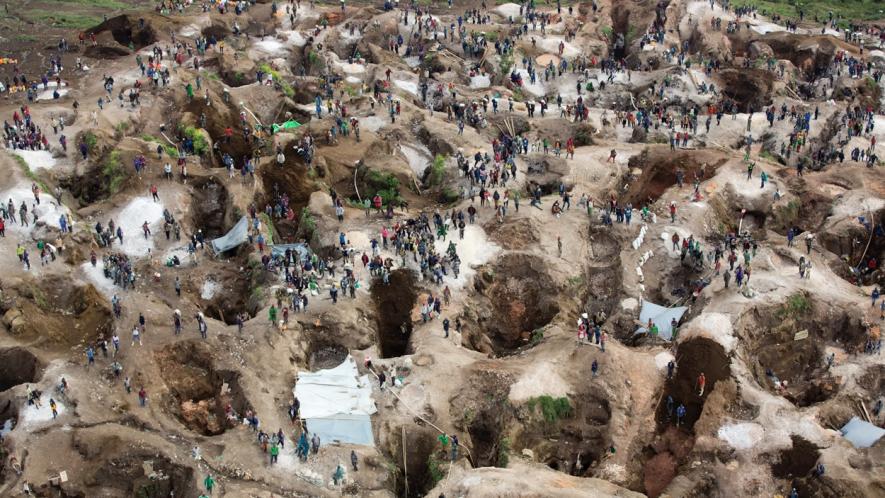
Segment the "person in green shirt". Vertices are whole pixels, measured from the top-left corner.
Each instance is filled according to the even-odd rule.
[[[272,443],[270,450],[270,463],[271,465],[277,462],[278,460],[279,451],[279,447],[277,443]]]
[[[213,488],[215,484],[215,481],[213,477],[212,477],[210,473],[204,480],[204,484],[206,488],[208,494],[211,494]]]
[[[271,325],[275,325],[277,320],[277,313],[276,306],[272,305],[269,310],[269,320],[271,324]]]

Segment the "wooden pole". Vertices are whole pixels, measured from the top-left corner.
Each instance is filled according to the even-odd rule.
[[[406,437],[405,428],[404,424],[401,428],[403,453],[403,463],[404,477],[405,495],[408,497],[409,494],[407,468],[406,445]]]

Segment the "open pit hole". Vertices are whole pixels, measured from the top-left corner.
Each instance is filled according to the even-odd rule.
[[[341,364],[346,358],[349,353],[348,349],[340,344],[328,342],[312,341],[309,348],[307,356],[307,361],[309,370],[314,371],[333,368]]]
[[[715,341],[704,338],[694,338],[679,344],[676,355],[677,361],[677,368],[673,378],[666,383],[662,401],[659,406],[657,417],[661,429],[668,424],[675,424],[675,410],[681,404],[685,405],[686,412],[681,427],[690,431],[701,416],[704,404],[708,396],[715,388],[716,383],[730,377],[730,362],[723,347]],[[699,395],[698,378],[702,372],[705,377],[705,388],[702,396]],[[673,400],[673,413],[668,412],[666,400],[669,395]]]
[[[446,458],[440,451],[440,444],[436,438],[436,433],[431,429],[412,426],[406,426],[404,442],[401,436],[402,432],[398,426],[394,431],[395,437],[392,459],[396,463],[398,474],[395,479],[397,496],[406,498],[423,497],[435,484],[430,470],[431,464],[435,464],[440,469],[444,469]],[[408,475],[408,487],[403,478],[404,469]],[[404,445],[405,447],[405,470],[403,466]]]
[[[42,374],[43,367],[41,363],[33,353],[21,347],[14,347],[0,350],[0,392],[4,391],[21,384],[30,383],[38,381]]]
[[[244,259],[237,258],[235,264],[213,267],[212,272],[206,274],[205,279],[215,283],[211,285],[215,290],[207,294],[205,287],[201,293],[201,306],[206,316],[223,322],[229,325],[237,324],[237,314],[244,314],[249,318],[255,317],[260,307],[260,294],[253,291],[268,282],[270,274],[259,268],[251,268]]]
[[[288,205],[293,214],[292,218],[285,217],[274,220],[274,227],[283,241],[293,242],[297,241],[301,210],[309,204],[311,194],[316,190],[313,182],[308,176],[307,168],[302,158],[293,149],[294,142],[291,142],[284,147],[285,153],[285,162],[281,167],[274,161],[261,166],[260,173],[264,193],[260,198],[262,205],[269,204],[273,206],[279,203],[284,197],[288,199]]]
[[[468,427],[468,431],[472,445],[471,456],[474,467],[493,467],[498,465],[501,457],[504,442],[502,414],[498,411],[479,411]]]
[[[247,410],[251,410],[251,406],[239,381],[240,373],[233,371],[216,369],[208,347],[200,342],[189,340],[173,344],[155,353],[162,377],[169,390],[169,395],[165,403],[167,408],[181,423],[194,432],[207,436],[218,435],[237,425]]]
[[[391,272],[388,286],[384,284],[380,277],[373,281],[370,292],[375,305],[376,317],[376,323],[378,330],[378,344],[381,358],[391,358],[406,355],[409,351],[412,328],[411,313],[417,299],[416,276],[413,271],[405,269],[398,269]]]
[[[137,50],[141,49],[156,42],[157,40],[157,34],[150,22],[143,18],[136,19],[126,15],[121,15],[109,19],[88,31],[91,33],[97,34],[106,31],[110,31],[115,41],[121,45],[128,47],[131,45]]]
[[[198,494],[193,469],[159,454],[158,450],[150,451],[143,450],[128,451],[121,455],[113,455],[99,465],[94,463],[90,469],[93,473],[89,481],[100,483],[102,492],[94,492],[93,496],[104,496],[111,491],[110,496],[132,496],[142,498],[161,498],[175,496],[194,496]]]
[[[225,234],[228,228],[229,222],[228,218],[229,196],[226,188],[214,177],[196,178],[192,184],[194,188],[194,193],[192,197],[192,220],[195,228],[201,229],[207,239],[217,238]]]
[[[682,171],[686,192],[696,176],[702,180],[713,176],[718,168],[728,160],[723,154],[705,150],[692,151],[686,150],[672,151],[666,146],[651,146],[644,149],[640,154],[630,157],[628,164],[629,168],[624,181],[628,186],[627,191],[619,197],[621,204],[633,203],[634,208],[653,203],[668,189],[677,184],[677,172]],[[641,169],[641,174],[635,178],[632,172],[636,169]]]
[[[481,294],[474,299],[474,307],[479,310],[477,321],[478,329],[487,336],[495,353],[500,355],[509,353],[528,344],[533,332],[548,325],[560,311],[556,298],[556,286],[549,274],[545,262],[540,257],[523,254],[508,254],[499,259],[489,270],[484,271],[474,284]]]
[[[801,478],[809,474],[816,464],[820,456],[819,448],[810,442],[800,436],[791,435],[792,446],[788,449],[782,450],[777,454],[778,458],[777,462],[772,464],[771,469],[774,476],[783,479]]]

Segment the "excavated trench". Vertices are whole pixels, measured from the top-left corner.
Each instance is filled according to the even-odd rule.
[[[467,342],[476,350],[485,352],[485,347],[475,347],[481,344],[489,346],[496,355],[506,354],[527,344],[533,332],[549,324],[559,312],[559,306],[556,301],[557,288],[547,271],[545,262],[540,257],[523,254],[509,254],[502,257],[490,268],[486,268],[474,281],[474,287],[478,291],[473,300],[476,327],[468,327],[468,334],[485,337],[469,337]]]
[[[121,45],[128,47],[132,45],[137,51],[156,42],[157,40],[157,34],[151,23],[143,19],[136,19],[126,15],[121,15],[109,19],[87,31],[88,34],[98,34],[109,30],[115,41]]]
[[[230,201],[227,189],[213,177],[198,177],[192,183],[194,190],[191,203],[192,213],[192,223],[195,229],[201,229],[208,240],[224,235],[231,224],[229,213]]]
[[[372,283],[370,293],[376,309],[376,324],[378,332],[378,345],[381,358],[390,358],[402,356],[409,353],[410,347],[410,338],[412,331],[412,325],[411,312],[416,303],[418,295],[416,287],[416,276],[413,271],[406,269],[398,269],[391,272],[389,285],[385,285],[379,276]]]
[[[207,436],[212,436],[222,434],[239,423],[243,415],[251,406],[239,382],[240,373],[233,371],[216,369],[209,350],[204,343],[193,340],[187,340],[170,345],[155,353],[162,377],[169,390],[165,400],[165,406],[181,423],[194,432]],[[226,411],[229,405],[238,418],[227,418]]]
[[[293,151],[291,143],[286,145],[285,161],[282,167],[278,166],[275,161],[262,166],[260,170],[260,177],[262,182],[264,194],[260,197],[262,205],[273,202],[278,197],[284,195],[288,196],[290,208],[293,215],[291,219],[287,216],[281,219],[274,220],[274,228],[283,242],[297,242],[301,210],[309,204],[310,196],[315,189],[313,182],[307,175],[307,168],[302,158]]]
[[[842,311],[827,310],[825,305],[819,305],[805,295],[799,294],[790,297],[786,303],[755,309],[736,322],[736,329],[741,338],[742,354],[748,358],[746,362],[758,383],[772,393],[783,396],[799,407],[806,407],[830,399],[839,391],[839,381],[830,374],[826,366],[825,346],[833,342],[848,351],[855,351],[862,347],[866,336],[865,329],[859,320]],[[795,339],[798,332],[808,332],[807,338]]]
[[[719,80],[723,95],[734,101],[740,112],[757,111],[772,104],[772,94],[774,87],[774,80],[773,73],[765,70],[752,68],[743,68],[741,69],[724,69],[718,73]]]
[[[111,456],[99,466],[95,467],[88,482],[97,484],[84,496],[131,496],[141,498],[162,498],[174,496],[192,496],[198,493],[193,468],[174,462],[155,451],[149,451],[128,449],[121,455]],[[153,471],[149,476],[148,469]]]
[[[585,290],[582,299],[582,311],[591,316],[596,316],[601,312],[610,318],[614,312],[623,287],[622,276],[622,269],[619,256],[620,245],[608,230],[595,230],[591,227],[590,242],[593,264],[585,268],[583,280]],[[598,267],[595,262],[606,262]]]
[[[685,407],[686,413],[680,428],[690,431],[701,415],[706,399],[715,388],[716,382],[730,378],[730,361],[723,347],[715,341],[704,338],[694,338],[679,344],[676,354],[678,367],[672,379],[666,382],[662,400],[666,400],[668,395],[674,399],[674,412],[681,402]],[[661,402],[657,412],[657,418],[660,430],[665,429],[667,425],[675,425],[675,414],[669,414],[665,402]],[[697,379],[702,372],[705,376],[706,384],[703,396],[698,395]]]
[[[256,315],[261,305],[261,294],[256,291],[269,281],[269,274],[258,268],[254,269],[242,258],[238,258],[234,265],[213,265],[211,272],[207,273],[204,278],[215,282],[221,286],[221,290],[214,292],[212,296],[207,299],[203,299],[201,294],[201,306],[206,316],[223,322],[229,325],[237,324],[236,314],[244,313],[250,318]]]
[[[831,268],[837,275],[854,284],[860,280],[862,285],[874,285],[882,287],[885,283],[885,273],[881,269],[885,255],[885,225],[882,220],[885,215],[885,209],[881,209],[871,216],[877,222],[871,233],[855,219],[840,223],[830,230],[819,231],[818,240],[823,248],[837,256],[838,260],[831,260]],[[869,263],[871,259],[875,261],[875,270],[870,270]],[[864,218],[869,219],[871,214],[867,213]],[[860,267],[860,272],[856,271],[856,267]]]
[[[112,311],[106,299],[92,285],[84,286],[72,285],[61,277],[51,276],[43,278],[39,283],[27,281],[15,287],[5,289],[4,296],[0,309],[3,313],[3,321],[12,336],[21,341],[28,341],[34,347],[51,349],[60,348],[64,349],[74,346],[90,344],[100,337],[109,337],[114,328],[114,321]]]
[[[777,455],[777,462],[771,465],[771,469],[774,476],[783,479],[787,479],[800,478],[808,475],[815,466],[820,456],[820,452],[818,447],[801,437],[796,435],[791,436],[792,444],[791,448],[780,451]]]
[[[725,156],[715,152],[703,150],[695,151],[672,151],[666,146],[658,146],[645,148],[640,154],[632,156],[628,161],[629,171],[639,168],[643,173],[635,178],[628,172],[624,182],[628,184],[627,191],[619,197],[621,205],[632,203],[634,208],[655,202],[666,190],[677,184],[677,170],[681,169],[684,173],[684,188],[688,189],[696,175],[703,179],[712,177],[718,168],[728,160]]]
[[[4,391],[21,384],[30,383],[38,381],[42,375],[43,366],[34,354],[26,349],[19,347],[13,347],[0,350],[0,392]]]
[[[346,358],[349,352],[346,347],[340,344],[319,339],[310,342],[307,354],[307,363],[310,371],[314,371],[333,368],[341,364]]]

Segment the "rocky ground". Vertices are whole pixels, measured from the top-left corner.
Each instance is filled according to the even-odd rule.
[[[209,473],[218,481],[213,496],[789,496],[875,497],[885,493],[882,440],[870,448],[856,449],[837,430],[855,416],[882,427],[884,414],[872,414],[885,389],[885,359],[864,349],[879,338],[880,313],[869,305],[872,290],[885,284],[881,269],[858,277],[852,267],[885,254],[885,181],[878,162],[811,163],[808,155],[833,146],[846,152],[885,138],[882,85],[869,77],[814,78],[837,58],[855,56],[882,72],[885,55],[869,32],[848,43],[843,31],[804,20],[793,33],[760,14],[741,17],[736,32],[725,28],[737,15],[703,1],[635,1],[537,5],[551,22],[517,41],[513,57],[497,55],[491,41],[503,39],[524,15],[517,3],[487,4],[485,24],[466,23],[466,30],[491,42],[481,56],[466,55],[459,42],[442,42],[442,31],[467,10],[485,8],[480,1],[417,2],[434,29],[416,30],[415,12],[384,11],[382,2],[303,2],[290,18],[287,4],[257,3],[238,15],[193,5],[172,12],[138,5],[92,6],[83,45],[70,18],[40,32],[37,7],[8,15],[0,45],[29,79],[44,72],[61,36],[67,39],[58,98],[41,87],[30,105],[22,92],[1,94],[0,112],[11,124],[13,112],[28,104],[32,119],[49,135],[50,151],[1,151],[0,199],[33,204],[32,184],[41,186],[38,222],[25,228],[9,221],[0,244],[2,282],[0,352],[1,496],[17,496],[27,487],[40,496],[199,496]],[[317,254],[332,255],[341,231],[360,256],[385,228],[423,212],[465,210],[472,202],[454,156],[485,152],[502,133],[523,134],[533,142],[532,152],[516,157],[517,175],[504,189],[523,198],[502,220],[484,206],[457,244],[462,272],[443,278],[453,295],[439,318],[423,324],[418,303],[443,291],[387,249],[380,252],[397,262],[390,286],[384,286],[356,261],[357,292],[333,305],[325,278],[305,313],[293,313],[284,331],[266,318],[282,280],[264,269],[255,243],[216,256],[207,248],[189,257],[186,240],[199,229],[209,240],[228,232],[253,203],[261,210],[282,190],[296,215],[290,219],[262,219],[261,234],[276,243],[306,241]],[[402,377],[401,385],[381,391],[374,382],[373,448],[328,442],[304,463],[293,454],[299,430],[287,415],[297,372],[333,367],[350,353],[365,374],[364,360]],[[665,130],[623,126],[615,114],[647,105],[664,79],[669,105],[685,110],[728,98],[741,109],[672,151]],[[673,233],[697,239],[708,252],[729,233],[744,232],[756,241],[750,282],[742,290],[726,286],[709,259],[703,269],[686,264],[670,242]],[[91,228],[113,218],[126,237],[112,249],[131,258],[137,274],[136,287],[125,290],[104,276]],[[631,67],[608,78],[598,67],[530,84],[522,60],[570,60],[581,55],[599,61],[611,55]],[[153,88],[142,75],[135,60],[203,37],[224,41],[202,55],[184,51],[181,64],[164,55],[170,84]],[[675,342],[635,333],[643,301],[687,307]],[[322,77],[335,79],[335,95],[360,122],[361,135],[325,139],[335,119],[313,112]],[[761,108],[784,105],[817,115],[801,154],[785,155],[780,145],[794,127],[788,119],[769,125]],[[265,431],[283,430],[288,439],[277,464],[271,465],[247,426],[226,421],[225,408],[257,414]],[[500,105],[460,132],[445,110],[452,88],[461,103],[496,97]],[[167,152],[157,159],[157,144],[174,148],[187,134],[205,147],[186,158],[188,178],[162,179]],[[391,185],[407,203],[391,220],[359,208],[359,200]],[[874,129],[849,138],[839,116],[852,107],[876,110]],[[575,324],[584,313],[598,320],[609,339],[604,351],[597,344],[578,344]],[[247,144],[238,126],[283,122],[291,117],[304,125]],[[114,77],[114,92],[142,83],[140,106],[114,99],[99,110],[105,76]],[[589,81],[587,122],[560,117],[556,96],[571,104]],[[632,224],[602,225],[599,215],[611,198],[634,207]],[[227,175],[220,153],[242,160],[260,151],[254,176]],[[536,151],[534,141],[577,139],[574,159]],[[118,334],[120,354],[96,352],[96,364],[87,366],[86,348]],[[401,111],[392,123],[384,103],[370,98],[376,82],[397,101]],[[318,141],[311,169],[293,149],[307,133]],[[423,57],[387,49],[398,34],[427,50]],[[439,433],[458,434],[462,452],[453,462],[441,448]],[[362,462],[339,486],[330,481],[339,462],[348,468],[352,449]],[[555,217],[550,210],[562,184],[573,196],[572,208]],[[697,62],[688,68],[665,56],[665,50],[683,45]],[[676,428],[666,407],[668,395],[686,406],[685,422]],[[162,234],[164,208],[181,224],[182,240]],[[551,103],[547,116],[527,119],[526,105],[546,97]],[[58,258],[41,265],[37,242],[64,248]],[[63,151],[49,123],[64,116],[68,149]],[[130,331],[142,314],[146,323],[142,344],[133,344]],[[330,191],[348,200],[342,222],[337,221]],[[442,318],[463,322],[462,332],[443,337]],[[803,255],[813,263],[809,278],[800,280],[796,266]],[[16,257],[17,244],[31,251],[30,271]],[[208,340],[200,339],[195,314],[207,316]],[[641,42],[656,26],[662,27],[663,42]],[[70,214],[74,233],[61,233],[58,218]],[[183,315],[183,334],[173,334],[172,311]],[[183,87],[200,76],[200,88],[189,101]],[[541,209],[529,206],[530,191],[543,190]],[[26,402],[32,389],[42,391],[41,408]],[[584,194],[594,202],[592,216],[576,202]],[[140,176],[131,166],[139,154],[148,160]],[[274,75],[269,85],[255,82],[258,70]],[[432,79],[429,99],[422,99],[420,83]],[[523,87],[510,82],[510,67],[523,76]],[[792,226],[800,231],[792,248],[785,237]],[[707,377],[704,395],[696,394],[699,373]],[[815,245],[806,255],[804,235],[814,233]],[[142,408],[135,393],[143,386],[149,399]],[[276,165],[275,146],[285,150],[284,165]],[[179,268],[163,264],[175,254],[184,262]],[[77,152],[79,142],[90,143],[86,160]],[[121,299],[121,316],[112,312],[113,295]],[[229,144],[223,137],[228,124],[237,129]],[[708,60],[719,60],[720,70],[704,71]],[[757,164],[751,180],[746,179],[747,160]],[[12,65],[3,65],[5,85],[13,76]],[[685,171],[686,185],[677,186],[676,170]],[[756,136],[747,149],[747,120]],[[235,316],[248,317],[240,334]],[[878,226],[871,234],[857,218]],[[759,189],[761,170],[771,179]],[[144,221],[154,233],[141,238]]]

